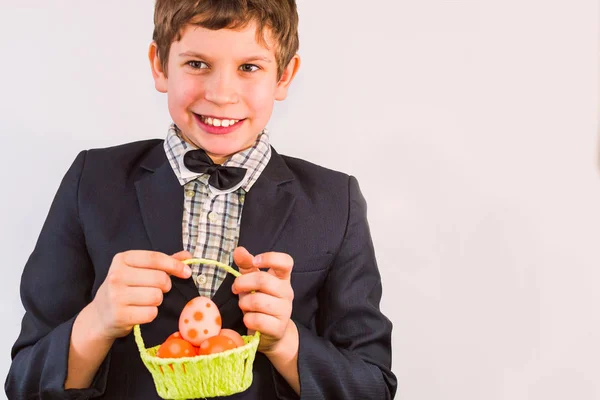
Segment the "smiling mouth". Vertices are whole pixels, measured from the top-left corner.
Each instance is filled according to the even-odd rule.
[[[196,114],[203,123],[211,126],[218,127],[227,127],[232,126],[239,122],[244,120],[237,119],[223,118],[209,117],[198,114]]]

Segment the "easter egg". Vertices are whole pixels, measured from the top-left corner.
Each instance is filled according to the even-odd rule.
[[[182,339],[181,335],[178,330],[168,337],[165,341],[165,342],[172,339],[176,338],[178,339]]]
[[[242,337],[239,333],[233,330],[229,329],[221,329],[219,336],[224,336],[228,337],[232,339],[236,345],[236,347],[240,347],[244,345],[245,345],[244,339]]]
[[[192,357],[196,355],[197,351],[195,347],[190,343],[182,339],[174,338],[164,342],[158,349],[156,355],[161,358],[171,358]]]
[[[191,343],[195,346],[199,346],[202,342],[211,337],[219,334],[222,326],[221,315],[215,303],[207,297],[203,296],[198,296],[187,303],[180,315],[179,324],[179,331],[183,339]]]
[[[224,336],[217,335],[209,338],[204,341],[198,346],[197,351],[197,355],[205,355],[217,353],[236,348],[237,346],[235,342],[231,338]]]

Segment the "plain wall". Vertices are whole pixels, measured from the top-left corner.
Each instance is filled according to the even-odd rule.
[[[384,286],[382,308],[393,322],[393,369],[399,380],[398,399],[517,400],[600,399],[600,271],[600,204],[598,116],[598,5],[596,1],[487,0],[321,1],[299,0],[302,67],[287,101],[277,104],[269,129],[277,151],[356,175],[369,205],[368,213]],[[19,298],[20,276],[62,176],[80,150],[114,145],[147,138],[164,138],[169,122],[165,96],[155,92],[146,55],[152,32],[153,1],[0,0],[0,132],[2,136],[0,219],[0,251],[2,255],[0,373],[3,383],[10,364],[10,348],[18,335],[23,310]]]

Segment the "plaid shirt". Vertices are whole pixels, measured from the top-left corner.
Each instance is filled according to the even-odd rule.
[[[171,125],[163,147],[173,170],[180,183],[184,188],[184,208],[182,224],[182,236],[184,247],[196,258],[205,258],[231,265],[233,252],[237,245],[239,237],[239,229],[245,196],[261,174],[270,159],[271,149],[266,129],[260,134],[252,147],[231,156],[223,165],[247,168],[247,173],[240,187],[227,191],[218,191],[208,185],[209,175],[195,173],[187,169],[183,163],[184,153],[196,148],[180,137],[178,129],[175,125]],[[212,298],[228,273],[213,265],[191,265],[193,280],[197,287],[200,295]]]

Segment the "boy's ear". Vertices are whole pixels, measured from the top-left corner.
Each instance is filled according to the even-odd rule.
[[[167,77],[163,70],[160,58],[159,57],[156,42],[153,41],[150,45],[148,56],[150,61],[152,72],[153,77],[155,82],[155,86],[156,90],[162,93],[167,93]]]
[[[277,84],[275,95],[275,100],[280,101],[284,100],[287,97],[288,89],[298,70],[300,66],[300,57],[297,53],[290,61],[283,72],[282,76]]]

